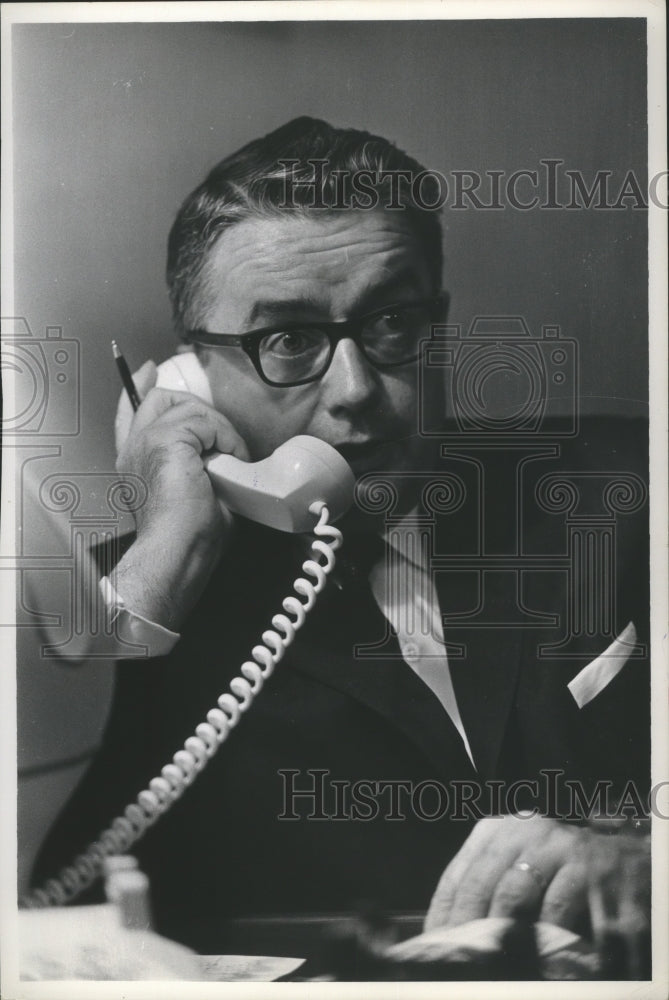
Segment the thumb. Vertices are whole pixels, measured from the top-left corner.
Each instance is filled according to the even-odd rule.
[[[134,414],[127,392],[123,390],[119,399],[115,420],[115,441],[116,453],[119,453],[129,433]],[[140,398],[144,398],[148,392],[157,383],[157,367],[152,360],[148,360],[133,375],[133,379]]]

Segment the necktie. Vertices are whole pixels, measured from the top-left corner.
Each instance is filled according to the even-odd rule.
[[[341,588],[369,588],[369,575],[374,565],[386,556],[386,541],[375,533],[348,532],[344,537],[341,549],[337,552],[336,578]]]

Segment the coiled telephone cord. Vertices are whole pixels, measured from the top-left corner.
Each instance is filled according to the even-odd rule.
[[[293,589],[300,598],[290,595],[281,602],[285,614],[276,614],[271,621],[273,628],[262,633],[262,645],[253,646],[250,659],[241,665],[240,674],[231,680],[229,690],[218,698],[217,707],[211,709],[173,758],[125,810],[80,854],[54,878],[48,880],[43,887],[32,891],[22,898],[21,907],[38,908],[62,905],[74,899],[94,882],[101,873],[105,859],[112,855],[124,853],[167,811],[204,768],[248,709],[303,624],[335,564],[334,552],[342,543],[341,531],[329,523],[329,513],[324,501],[315,501],[308,509],[320,519],[313,530],[317,537],[311,543],[312,552],[324,557],[325,564],[308,558],[301,567],[315,582],[300,576],[293,582]]]

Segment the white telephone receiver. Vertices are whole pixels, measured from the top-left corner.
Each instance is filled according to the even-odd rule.
[[[337,521],[349,508],[353,500],[354,476],[345,459],[330,445],[312,436],[302,435],[293,438],[276,449],[271,456],[257,463],[244,462],[230,455],[216,454],[206,458],[205,464],[217,497],[228,509],[276,529],[288,532],[305,532],[313,528],[314,518],[308,508],[313,501],[325,501],[332,521]],[[212,404],[212,395],[206,374],[194,352],[174,355],[158,367],[157,387],[189,392]]]

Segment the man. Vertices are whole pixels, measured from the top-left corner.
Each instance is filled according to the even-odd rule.
[[[543,816],[476,819],[521,810],[524,790],[546,768],[581,783],[586,798],[601,776],[617,791],[647,776],[643,683],[639,671],[617,671],[600,714],[594,694],[582,714],[566,683],[594,656],[586,651],[567,661],[537,656],[537,648],[560,634],[532,632],[512,614],[533,605],[524,578],[517,594],[503,574],[486,582],[486,599],[494,613],[483,628],[443,628],[443,614],[466,619],[472,577],[433,578],[418,550],[410,556],[411,523],[424,514],[425,483],[450,471],[466,483],[462,457],[441,458],[438,438],[418,433],[447,411],[442,388],[421,383],[420,343],[446,314],[441,289],[441,244],[433,177],[384,139],[299,118],[221,162],[183,205],[169,237],[168,279],[178,333],[204,367],[214,406],[185,393],[155,388],[156,367],[149,363],[136,375],[143,401],[119,450],[118,469],[144,478],[149,499],[136,516],[136,533],[110,576],[109,601],[130,610],[154,656],[148,663],[128,660],[119,665],[115,703],[102,752],[57,825],[39,866],[42,876],[97,833],[153,777],[210,709],[280,606],[304,558],[304,541],[223,514],[201,460],[212,449],[257,462],[297,433],[318,436],[342,453],[359,479],[377,474],[393,482],[400,554],[363,553],[385,531],[384,517],[362,503],[341,521],[343,568],[320,599],[265,689],[205,771],[135,849],[151,881],[158,930],[205,952],[230,951],[231,928],[240,917],[345,912],[367,897],[393,911],[425,911],[444,871],[427,926],[519,913],[583,930],[587,907],[589,850],[580,827]],[[479,515],[472,500],[437,518],[436,551],[454,555]],[[635,624],[634,652],[643,626],[644,586],[626,568],[616,621]],[[596,428],[579,442],[589,449],[580,464],[626,462],[634,434],[616,439],[617,460]],[[487,496],[488,528],[515,531],[515,510],[497,509]],[[427,616],[426,644],[412,649],[407,622],[413,614]],[[540,629],[560,621],[564,592],[548,603],[553,617],[536,615]],[[516,783],[511,805],[485,797]],[[537,811],[560,815],[563,791]],[[488,780],[484,796],[466,808],[462,803]],[[419,583],[396,596],[401,575]],[[402,174],[423,183],[387,186]],[[536,573],[533,594],[545,590],[545,574]],[[458,808],[441,809],[442,788]],[[619,537],[621,553],[635,547]],[[397,575],[378,572],[385,561]]]

